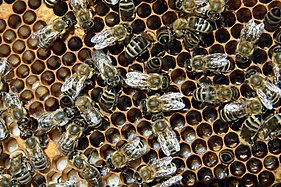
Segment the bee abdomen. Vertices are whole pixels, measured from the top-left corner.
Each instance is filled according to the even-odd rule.
[[[198,46],[201,39],[199,34],[198,34],[191,32],[187,32],[184,37],[183,40],[184,44],[186,48],[186,49],[193,50]]]
[[[125,51],[125,56],[128,58],[133,58],[140,55],[145,51],[147,46],[148,46],[148,42],[141,36],[137,36],[137,37],[132,38]]]
[[[132,21],[135,17],[135,8],[134,1],[132,0],[120,0],[119,7],[120,16],[123,21]]]
[[[188,28],[193,31],[203,33],[210,33],[212,30],[213,29],[210,23],[204,19],[203,18],[197,17],[196,17],[193,16],[188,18]]]
[[[281,30],[278,30],[280,31],[276,34],[275,38],[275,42],[280,45],[281,45]]]
[[[147,73],[156,73],[160,71],[161,69],[162,64],[162,60],[160,58],[156,57],[152,57],[146,64],[145,62],[145,66]]]
[[[239,95],[239,90],[235,87],[232,86],[231,88],[232,92],[232,95],[231,100],[235,100],[238,99],[238,98],[240,94]]]
[[[115,100],[115,96],[114,94],[109,92],[106,92],[102,94],[100,98],[100,103],[102,106],[104,108],[108,110],[111,110],[114,106]]]
[[[264,22],[267,27],[271,27],[273,30],[277,28],[281,22],[281,10],[277,7],[273,7],[275,8],[270,9],[266,15],[264,19]]]

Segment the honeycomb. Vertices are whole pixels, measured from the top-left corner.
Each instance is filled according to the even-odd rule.
[[[228,0],[226,9],[222,14],[222,19],[214,25],[217,29],[210,33],[204,35],[199,47],[193,51],[186,50],[181,40],[174,39],[173,48],[166,50],[163,56],[163,72],[167,73],[171,81],[168,90],[184,93],[184,100],[187,110],[171,113],[166,116],[177,135],[181,148],[180,152],[173,156],[173,161],[177,167],[177,174],[182,176],[181,186],[271,186],[280,182],[280,166],[281,140],[277,138],[264,142],[258,141],[251,147],[241,143],[238,127],[241,121],[234,123],[224,123],[219,118],[218,111],[221,106],[203,105],[192,99],[192,93],[197,87],[197,81],[204,76],[200,74],[193,74],[185,70],[184,61],[192,56],[218,52],[228,54],[234,63],[235,51],[243,24],[252,19],[261,22],[269,9],[276,6],[281,8],[281,2],[277,0]],[[13,79],[9,84],[5,84],[4,92],[13,87],[19,92],[19,96],[31,114],[35,116],[41,113],[53,111],[59,108],[60,89],[65,79],[75,72],[79,64],[89,57],[90,53],[93,49],[93,45],[90,41],[91,37],[102,30],[121,23],[118,13],[118,6],[108,6],[102,1],[90,2],[90,6],[95,12],[95,27],[85,34],[82,30],[76,29],[68,35],[66,39],[58,39],[50,50],[38,49],[36,40],[31,39],[31,34],[46,25],[53,16],[62,16],[71,10],[67,1],[61,1],[53,8],[48,8],[42,0],[0,0],[0,57],[7,57],[13,68],[12,72],[7,76]],[[140,108],[140,101],[151,94],[129,88],[123,88],[122,92],[118,99],[117,106],[113,113],[106,114],[110,122],[87,134],[79,140],[78,149],[88,156],[91,152],[96,165],[106,166],[106,158],[114,151],[134,136],[143,137],[151,147],[150,151],[141,158],[134,161],[127,167],[119,172],[113,171],[103,177],[107,186],[134,186],[132,176],[137,167],[142,164],[147,163],[152,159],[165,157],[152,131],[150,118],[142,115]],[[244,82],[244,74],[248,68],[256,68],[271,80],[273,76],[271,57],[271,50],[275,44],[273,39],[274,31],[265,30],[257,43],[257,47],[252,56],[252,60],[243,64],[235,63],[235,69],[226,74],[207,76],[216,84],[223,84],[235,86],[240,90],[240,97],[247,97],[254,93]],[[136,17],[130,24],[135,35],[147,31],[156,32],[160,27],[171,25],[181,14],[175,9],[175,0],[135,0],[136,10]],[[77,174],[67,161],[67,157],[57,150],[58,139],[60,132],[56,130],[49,134],[50,142],[45,150],[51,161],[51,168],[45,172],[35,172],[31,186],[37,186],[56,177],[61,176],[66,179]],[[125,45],[119,44],[106,48],[106,52],[111,56],[121,75],[125,76],[126,72],[135,70],[144,72],[144,63],[152,56],[156,56],[165,50],[162,45],[155,43],[148,52],[132,61],[127,60],[124,56]],[[19,148],[23,149],[23,141],[19,136],[19,131],[16,124],[12,122],[9,126],[11,134],[9,138],[3,142],[3,152],[0,157],[2,167],[7,164],[10,153]],[[105,86],[103,82],[93,79],[93,86],[87,86],[84,91],[96,101],[99,94]],[[234,155],[234,160],[227,164],[222,163],[219,155],[227,150]],[[271,113],[280,111],[279,105]],[[87,182],[81,179],[87,187]]]

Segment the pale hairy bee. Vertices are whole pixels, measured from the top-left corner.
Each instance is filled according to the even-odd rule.
[[[165,181],[161,183],[157,184],[151,187],[170,187],[174,186],[176,187],[179,182],[180,184],[180,180],[181,181],[183,177],[181,176],[174,176]]]
[[[173,37],[172,33],[170,29],[166,27],[164,27],[160,28],[158,31],[157,29],[156,35],[158,42],[164,46],[168,46],[169,43],[170,45],[171,41],[172,43]]]
[[[113,87],[117,86],[121,80],[121,78],[116,67],[112,64],[112,59],[101,50],[96,50],[92,52],[92,58],[93,60],[91,66],[95,69],[97,73],[106,84]]]
[[[137,170],[134,176],[134,177],[138,183],[149,183],[153,181],[154,179],[159,178],[164,178],[171,175],[175,174],[175,173],[177,169],[176,165],[172,162],[172,157],[164,157],[158,160],[154,160],[150,162],[146,165],[140,166]]]
[[[50,161],[48,157],[41,147],[40,148],[40,144],[38,138],[34,136],[33,136],[26,139],[24,144],[26,149],[27,154],[31,162],[35,169],[39,171],[43,171],[49,168],[50,166]]]
[[[18,120],[25,117],[27,115],[27,111],[25,107],[24,109],[22,102],[21,102],[17,93],[0,92],[0,96],[4,102],[7,108],[7,112],[12,115],[9,115],[9,117],[10,117],[17,121]]]
[[[94,166],[89,163],[88,164],[87,157],[82,153],[77,151],[73,151],[73,152],[69,154],[68,158],[71,164],[74,168],[78,172],[81,177],[82,178],[86,180],[93,186],[98,187],[102,187],[104,186],[103,182],[102,177],[98,169]]]
[[[186,31],[183,37],[183,39],[184,45],[186,49],[192,51],[198,47],[201,40],[201,36],[200,34],[189,31]]]
[[[264,28],[264,24],[263,23],[257,24],[253,21],[255,20],[252,20],[247,23],[246,23],[241,31],[240,36],[240,37],[235,53],[236,51],[236,60],[239,62],[247,62],[253,53],[254,50],[256,45],[257,40],[259,39],[262,34]]]
[[[272,115],[271,115],[266,118],[261,122],[261,126],[258,130],[256,134],[256,137],[253,138],[257,139],[262,140],[262,141],[271,139],[277,137],[281,135],[281,115],[279,112],[278,114]]]
[[[183,94],[175,92],[170,92],[168,93],[164,93],[161,97],[160,94],[156,94],[148,97],[148,98],[142,100],[141,103],[141,108],[144,115],[151,114],[153,114],[161,112],[169,112],[174,111],[181,110],[185,108],[185,105],[182,99],[184,96]]]
[[[199,55],[195,56],[190,59],[187,60],[185,65],[186,67],[189,71],[198,72],[204,72],[202,73],[211,72],[217,74],[230,72],[233,68],[233,66],[229,60],[227,59],[227,55],[222,53],[215,53],[213,54],[203,55]]]
[[[89,97],[85,95],[81,95],[83,96],[78,96],[75,101],[75,105],[79,110],[81,114],[82,117],[84,118],[90,128],[91,127],[98,128],[102,123],[103,119],[103,115],[101,113],[98,108],[95,107],[95,102]]]
[[[281,77],[280,73],[281,69],[281,47],[279,46],[278,46],[273,49],[272,58],[273,69],[274,75],[274,84],[279,85],[280,85],[281,81]]]
[[[149,73],[157,73],[161,71],[162,63],[162,58],[158,57],[154,57],[150,58],[147,62],[144,63],[146,72]]]
[[[227,122],[234,121],[238,120],[246,116],[250,115],[261,114],[263,111],[263,106],[261,102],[257,98],[245,99],[247,98],[242,98],[227,104],[220,110],[220,117],[223,121]]]
[[[119,15],[121,20],[124,21],[133,21],[136,15],[135,5],[133,0],[120,0],[119,5]]]
[[[145,140],[143,140],[139,137],[135,137],[135,138],[126,143],[118,150],[112,153],[112,155],[108,159],[108,163],[109,163],[111,168],[113,169],[117,169],[122,168],[129,162],[137,159],[141,157],[146,154],[149,150],[149,147]]]
[[[3,111],[1,111],[0,122],[0,142],[8,138],[9,136],[9,130],[6,124],[5,119],[4,121],[2,114],[3,116]],[[1,152],[0,154],[1,156]]]
[[[169,85],[169,79],[166,75],[154,73],[147,74],[139,72],[128,72],[126,75],[125,83],[129,86],[133,88],[137,88],[141,90],[153,91],[166,89]]]
[[[84,63],[83,63],[79,65],[76,73],[72,74],[70,77],[66,78],[66,79],[61,88],[61,92],[65,94],[65,95],[69,95],[72,99],[75,99],[80,93],[85,86],[87,80],[89,80],[93,75],[93,70],[88,64]]]
[[[6,77],[9,73],[11,71],[11,67],[9,62],[8,62],[7,58],[0,58],[0,89],[1,91],[4,85],[3,86],[3,82],[7,82]]]
[[[10,171],[12,178],[14,178],[22,185],[24,185],[30,183],[32,179],[32,176],[33,170],[31,165],[27,159],[26,155],[22,150],[18,150],[16,151],[11,153],[10,156]]]
[[[120,25],[116,25],[111,28],[101,31],[91,38],[91,42],[94,44],[94,48],[98,50],[101,49],[105,48],[109,46],[115,45],[116,43],[124,41],[126,38],[132,34],[132,27],[127,24],[118,24]]]
[[[45,4],[50,7],[54,7],[58,2],[60,0],[44,0]]]
[[[120,1],[118,0],[101,0],[104,2],[109,5],[115,5]]]
[[[180,151],[180,145],[175,132],[173,130],[168,120],[165,119],[163,114],[159,113],[161,114],[153,115],[152,120],[152,130],[155,135],[156,136],[162,150],[165,155],[168,156],[172,155]]]
[[[147,52],[147,49],[150,45],[152,41],[154,41],[153,37],[145,34],[144,33],[141,35],[134,35],[131,39],[125,50],[125,57],[128,59],[132,59],[138,56],[140,56]]]
[[[209,1],[206,8],[207,9],[206,14],[206,15],[211,21],[215,21],[220,19],[221,18],[221,14],[225,9],[225,4],[226,4],[225,0],[209,0]]]
[[[78,145],[78,141],[79,139],[83,134],[84,127],[79,124],[73,122],[69,124],[66,129],[66,132],[64,132],[59,141],[59,148],[62,152],[62,153],[66,154],[66,155],[74,150]]]
[[[88,8],[89,2],[88,0],[70,0],[69,3],[72,8],[72,10],[74,13],[77,20],[77,22],[80,28],[81,28],[85,31],[87,31],[93,27],[94,25],[93,14],[94,14],[92,9],[90,8]]]
[[[249,86],[255,91],[263,105],[267,108],[269,109],[273,109],[273,106],[278,104],[280,100],[281,96],[281,89],[269,81],[266,77],[255,70],[252,69],[247,72],[245,78],[246,76],[246,81]]]
[[[112,112],[114,110],[117,103],[118,96],[120,92],[117,93],[115,89],[111,88],[109,88],[107,87],[100,96],[98,100],[99,104],[99,105],[104,111],[108,112]]]
[[[176,0],[175,4],[177,9],[182,11],[188,14],[196,13],[199,12],[197,13],[202,13],[201,9],[207,6],[208,2],[208,0]]]
[[[60,18],[58,18],[54,20],[51,24],[49,24],[41,29],[32,34],[32,38],[34,39],[38,39],[38,45],[37,43],[38,48],[48,48],[53,45],[56,39],[58,38],[62,38],[70,29],[72,27],[76,24],[76,20],[74,20],[67,15]]]
[[[196,101],[208,103],[213,104],[223,103],[227,103],[235,100],[239,97],[239,93],[236,87],[227,85],[221,85],[201,84],[200,87],[196,88],[193,93],[193,97]]]
[[[212,25],[207,21],[204,19],[200,17],[192,16],[190,16],[186,18],[179,18],[176,20],[171,24],[171,28],[173,32],[174,35],[178,37],[183,37],[186,32],[193,32],[199,34],[206,33],[204,34],[210,33],[213,29]]]
[[[49,133],[50,132],[59,126],[65,126],[70,120],[67,116],[63,109],[58,109],[54,111],[46,113],[42,115],[38,118],[38,127],[36,131],[36,135],[38,136]]]
[[[244,143],[253,144],[256,138],[257,133],[262,123],[261,115],[251,115],[246,118],[241,127],[240,137],[246,142]]]
[[[281,19],[281,11],[279,7],[274,7],[270,9],[265,16],[263,23],[264,23],[266,28],[268,27],[272,30],[274,30],[278,28],[279,25],[280,27]]]

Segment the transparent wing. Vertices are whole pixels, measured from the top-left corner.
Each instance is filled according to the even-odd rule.
[[[182,176],[175,176],[171,178],[162,183],[155,186],[153,187],[169,187],[175,184],[180,182],[182,180]]]
[[[276,64],[275,63],[273,67],[274,75],[274,81],[276,84],[280,83],[280,69],[278,65]]]
[[[72,93],[73,92],[71,96],[73,97],[71,98],[76,98],[80,93],[84,86],[84,82],[85,83],[87,77],[85,76],[78,76],[78,74],[74,73],[71,77],[67,78],[61,88],[61,91],[64,92],[71,91],[72,89]]]
[[[107,55],[101,50],[96,50],[92,52],[92,55],[95,68],[97,68],[98,71],[102,74],[106,74],[105,71],[105,69],[109,69],[104,67],[109,66],[111,67],[112,66],[112,62],[111,58]]]
[[[94,36],[91,38],[91,42],[95,44],[95,49],[102,49],[109,46],[114,44],[117,40],[117,39],[114,35],[114,33],[112,29],[109,29],[102,31],[98,33]]]
[[[1,58],[0,61],[0,76],[3,77],[4,77],[9,73],[10,69],[10,65],[8,61],[7,62],[7,58]]]
[[[280,97],[281,95],[281,89],[275,85],[268,81],[266,81],[266,88],[270,89],[269,90],[279,94]]]
[[[170,156],[170,155],[175,153],[179,151],[180,149],[180,145],[175,133],[171,128],[167,128],[165,131],[158,134],[157,135],[158,142],[160,143],[161,148],[165,155]]]
[[[86,9],[89,3],[89,1],[87,0],[70,0],[69,3],[71,7],[76,7],[76,6]]]
[[[43,38],[41,39],[50,40],[58,37],[60,33],[59,32],[54,30],[54,29],[51,28],[54,27],[50,24],[51,25],[48,25],[32,34],[31,38],[34,39]],[[44,34],[44,39],[43,37]]]
[[[158,162],[155,166],[154,164],[154,168],[156,168],[155,177],[165,177],[167,176],[175,173],[177,169],[175,165],[170,163],[173,161],[172,160],[172,157],[165,157],[158,160],[157,160]]]
[[[129,158],[134,159],[136,159],[140,157],[147,152],[147,148],[146,146],[140,147],[140,146],[142,143],[140,138],[138,137],[135,138],[124,146],[123,148],[122,146],[122,150],[127,154]]]
[[[161,167],[166,166],[172,162],[172,157],[165,157],[163,158],[162,158],[158,160],[154,160],[151,162],[151,166],[156,167]]]
[[[159,98],[163,104],[163,109],[164,111],[179,110],[183,109],[185,106],[186,105],[182,102],[181,98],[185,97],[184,96],[184,95],[180,93],[170,92],[171,93],[166,93],[159,97]]]
[[[264,28],[264,24],[263,23],[257,24],[253,21],[255,20],[252,20],[250,21],[245,25],[241,31],[240,38],[241,39],[248,40],[246,41],[251,41],[255,43],[258,40],[262,33]]]
[[[225,66],[231,62],[227,59],[227,55],[222,53],[215,53],[213,54],[206,55],[207,62],[207,66],[210,68],[217,68]]]
[[[273,103],[269,100],[268,100],[266,95],[262,90],[258,89],[256,89],[256,92],[260,100],[266,108],[271,109],[273,109]]]
[[[9,132],[6,125],[4,120],[1,118],[0,119],[0,140],[3,140],[7,137]]]
[[[138,88],[144,90],[150,89],[149,88],[149,84],[148,80],[149,76],[150,75],[138,72],[128,72],[126,75],[127,78],[125,80],[126,84],[133,88]]]
[[[120,1],[118,0],[111,0],[111,4],[114,5],[115,5]]]

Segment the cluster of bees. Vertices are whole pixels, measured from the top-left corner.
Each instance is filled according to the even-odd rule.
[[[62,134],[57,147],[63,154],[68,156],[69,162],[82,178],[89,182],[93,186],[104,186],[103,177],[111,170],[117,171],[125,167],[128,163],[145,155],[149,150],[149,145],[140,137],[135,137],[126,143],[107,158],[107,169],[101,168],[90,162],[88,158],[81,152],[77,150],[78,142],[85,132],[99,127],[108,120],[104,113],[112,113],[115,109],[118,97],[124,86],[153,93],[141,101],[140,107],[144,116],[150,116],[153,131],[163,152],[167,156],[158,160],[154,160],[137,168],[134,174],[134,183],[141,185],[148,184],[154,181],[158,182],[154,187],[166,187],[178,184],[182,180],[182,176],[175,176],[177,168],[173,162],[171,156],[180,151],[180,144],[169,122],[165,117],[169,112],[187,110],[186,106],[183,100],[184,95],[179,92],[164,92],[169,86],[169,77],[162,70],[162,60],[161,55],[152,57],[144,64],[145,72],[132,71],[123,76],[119,73],[110,56],[105,53],[103,49],[125,41],[129,38],[130,40],[125,49],[125,57],[131,61],[145,53],[154,42],[158,42],[167,50],[172,47],[172,40],[176,38],[182,40],[186,48],[192,51],[198,47],[203,35],[213,31],[212,23],[221,19],[221,13],[225,10],[226,4],[224,0],[175,0],[176,9],[183,13],[182,17],[176,20],[170,25],[159,29],[156,33],[144,32],[138,35],[133,35],[131,26],[127,23],[134,20],[136,12],[133,0],[102,0],[109,6],[119,4],[119,15],[123,23],[102,31],[93,36],[91,40],[95,48],[87,59],[78,67],[76,72],[66,79],[61,88],[60,108],[56,110],[35,117],[31,116],[18,97],[17,93],[1,92],[1,98],[7,108],[1,114],[16,121],[26,149],[13,152],[10,156],[10,164],[9,173],[3,168],[0,175],[0,185],[18,187],[30,183],[35,171],[46,171],[50,166],[50,161],[44,150],[48,144],[48,134],[56,128],[60,130]],[[236,87],[227,85],[215,85],[206,79],[199,79],[197,88],[193,91],[193,98],[197,101],[209,104],[221,104],[220,117],[222,121],[231,122],[246,118],[241,127],[241,137],[246,143],[251,145],[257,140],[266,140],[281,135],[281,114],[262,116],[268,110],[272,110],[274,106],[279,104],[281,96],[280,82],[281,50],[281,31],[275,35],[275,40],[278,45],[273,49],[272,61],[275,78],[271,83],[264,75],[254,69],[249,69],[245,76],[246,82],[255,92],[258,97],[250,98],[239,98],[239,92]],[[61,17],[54,20],[48,25],[33,33],[32,37],[38,40],[38,47],[47,49],[53,45],[56,39],[62,38],[76,25],[86,32],[96,26],[93,20],[94,12],[89,6],[88,0],[68,0],[72,11]],[[273,7],[266,15],[263,23],[257,23],[253,20],[246,23],[241,31],[239,42],[236,49],[236,61],[242,63],[248,62],[264,29],[273,31],[279,28],[281,21],[281,10],[277,7]],[[204,55],[198,55],[185,60],[186,70],[195,73],[202,73],[206,75],[227,73],[233,70],[234,65],[226,54],[219,53]],[[82,91],[86,86],[91,84],[92,77],[103,81],[106,86],[96,102]],[[3,57],[0,61],[1,89],[3,86],[3,82],[7,82],[6,77],[11,69],[8,60]],[[79,181],[71,180],[69,181],[52,181],[40,186],[58,187],[75,186],[80,186]],[[9,137],[9,131],[5,121],[2,117],[0,123],[0,140],[3,141]],[[223,163],[230,163],[234,154],[223,150],[220,154],[220,158]],[[53,7],[58,2],[54,0],[45,0],[46,5]]]

